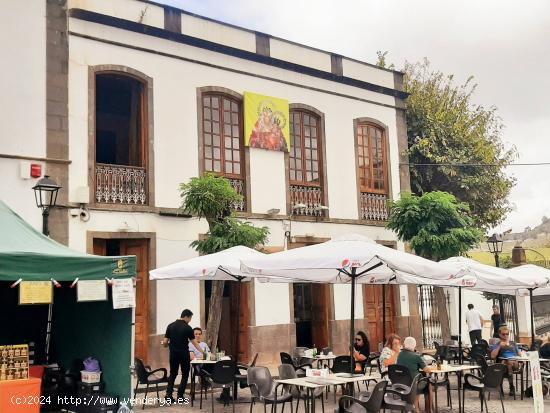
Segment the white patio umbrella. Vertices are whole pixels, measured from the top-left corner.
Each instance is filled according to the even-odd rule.
[[[323,243],[294,249],[254,258],[242,259],[241,268],[244,274],[250,274],[258,276],[281,277],[304,282],[351,283],[351,309],[350,354],[353,355],[355,289],[358,278],[363,283],[375,284],[400,283],[438,283],[442,285],[454,285],[462,280],[457,280],[467,273],[450,266],[446,266],[414,255],[377,244],[370,239],[360,235],[351,234]]]
[[[241,294],[241,282],[248,281],[256,275],[244,275],[240,269],[241,259],[262,257],[266,254],[244,246],[235,246],[219,252],[195,257],[163,267],[152,270],[149,272],[151,280],[213,280],[238,281],[237,304],[237,308],[240,308]],[[237,320],[237,337],[240,335],[239,328],[241,320]],[[239,341],[237,338],[237,345],[236,355],[238,358],[239,348]],[[237,311],[238,317],[241,312]]]
[[[441,265],[453,265],[464,271],[469,271],[476,276],[476,281],[475,285],[466,287],[473,290],[492,292],[497,294],[514,295],[525,295],[529,294],[531,298],[531,315],[532,343],[534,343],[534,323],[532,309],[532,299],[533,291],[536,291],[549,285],[550,279],[550,270],[534,265],[525,265],[511,269],[505,269],[483,264],[469,258],[463,257],[453,257],[448,259],[441,261]],[[461,334],[462,327],[461,318],[461,291],[459,291],[459,337]]]

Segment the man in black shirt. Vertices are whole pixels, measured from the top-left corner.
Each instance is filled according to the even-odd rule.
[[[170,355],[169,357],[170,371],[168,382],[166,398],[174,402],[173,395],[173,391],[174,383],[180,367],[182,372],[182,377],[177,394],[178,399],[183,399],[184,394],[190,370],[190,365],[189,342],[191,341],[196,348],[202,350],[199,343],[195,339],[193,330],[189,325],[192,318],[193,314],[188,308],[181,312],[181,317],[168,325],[165,336],[162,343],[165,347],[169,347]]]
[[[493,309],[493,313],[491,317],[493,329],[493,333],[492,337],[495,338],[499,338],[499,329],[505,322],[502,315],[500,313],[500,309],[499,305],[495,305],[491,308]]]

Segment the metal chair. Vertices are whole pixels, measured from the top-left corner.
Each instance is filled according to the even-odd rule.
[[[335,409],[335,413],[379,413],[384,404],[384,398],[388,381],[382,381],[377,384],[366,400],[359,399],[349,396],[342,396],[339,401],[338,409]]]
[[[223,360],[216,363],[215,362],[212,374],[202,369],[201,374],[209,384],[211,389],[212,413],[214,412],[214,388],[231,389],[233,386],[237,370],[237,366],[235,360]],[[232,399],[232,407],[233,413],[235,412],[234,393]],[[202,397],[203,389],[201,385],[200,404],[202,407]]]
[[[296,412],[297,413],[301,399],[304,401],[304,408],[305,412],[311,411],[308,409],[309,399],[309,393],[306,391],[298,389],[296,386],[291,385],[286,387],[287,392],[291,393],[292,397],[297,399]],[[292,379],[297,378],[296,372],[293,367],[287,364],[283,364],[278,367],[279,375],[279,379]],[[324,406],[323,387],[314,388],[313,395],[314,400],[320,397],[322,405],[322,413],[324,413]]]
[[[135,369],[137,377],[136,385],[134,391],[136,394],[139,384],[146,385],[145,394],[145,400],[147,397],[148,390],[150,385],[155,385],[158,400],[160,400],[159,390],[158,385],[162,383],[168,383],[168,376],[166,368],[161,368],[154,370],[148,370],[141,359],[137,358],[135,360]],[[143,403],[142,409],[144,409],[146,403]],[[163,374],[159,377],[157,373],[161,373]]]
[[[301,372],[296,374],[301,377],[305,376],[305,373],[306,367],[312,368],[312,364],[310,363],[305,363],[297,364],[294,359],[289,354],[281,351],[280,355],[281,363],[284,364],[289,364],[293,366],[296,371],[301,370]]]
[[[486,393],[493,393],[498,392],[501,403],[503,413],[505,412],[503,401],[502,383],[508,368],[502,364],[498,363],[493,365],[488,366],[483,377],[480,377],[469,373],[464,376],[464,382],[462,390],[462,403],[464,406],[465,394],[466,390],[475,391],[479,393],[481,405],[481,410],[483,413],[483,402],[488,413]],[[472,381],[473,380],[477,381],[477,383]]]
[[[251,413],[254,405],[256,401],[263,402],[264,406],[264,413],[266,413],[266,405],[271,403],[271,413],[273,413],[276,404],[283,404],[283,410],[286,402],[290,402],[291,412],[292,413],[292,404],[293,398],[291,393],[285,391],[280,395],[276,395],[276,389],[277,387],[267,367],[250,367],[247,372],[247,378],[252,397],[250,408],[250,413]]]

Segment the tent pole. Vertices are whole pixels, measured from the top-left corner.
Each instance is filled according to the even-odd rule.
[[[460,365],[462,362],[462,311],[462,288],[458,287],[459,292],[458,303],[458,307],[459,315],[458,313],[459,332],[458,339],[459,345],[458,350],[459,348],[459,352],[458,356]]]
[[[383,315],[383,335],[382,342],[384,346],[384,344],[386,340],[386,284],[382,284],[382,297],[383,305],[382,309]]]
[[[354,352],[354,346],[355,326],[354,322],[355,312],[355,298],[356,278],[357,274],[356,273],[356,268],[352,266],[351,271],[351,307],[350,330],[350,354],[352,362],[350,369],[350,373],[353,377],[355,371]],[[353,386],[350,387],[353,389]]]
[[[52,321],[53,305],[49,303],[48,308],[48,315],[47,326],[46,335],[45,352],[45,356],[46,364],[49,364],[49,352],[51,336],[51,327]]]
[[[530,309],[531,315],[530,314],[531,330],[531,351],[535,350],[535,333],[534,324],[533,303],[533,288],[529,288],[530,305]]]

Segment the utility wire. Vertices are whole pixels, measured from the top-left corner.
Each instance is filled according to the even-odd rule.
[[[399,166],[445,166],[468,167],[484,167],[507,166],[549,166],[550,162],[538,162],[534,163],[505,163],[501,164],[479,163],[400,163]]]

